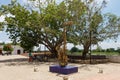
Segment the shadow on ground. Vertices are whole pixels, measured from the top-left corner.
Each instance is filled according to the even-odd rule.
[[[30,62],[29,63],[28,58],[18,58],[16,59],[12,59],[0,60],[0,63],[5,65],[6,66],[17,66],[30,65],[44,65],[42,64],[47,65],[55,65],[57,63],[55,62],[44,62],[36,61]]]
[[[2,63],[5,62],[3,63],[8,62],[17,62],[28,61],[28,58],[18,58],[16,59],[12,59],[0,60],[0,63]]]

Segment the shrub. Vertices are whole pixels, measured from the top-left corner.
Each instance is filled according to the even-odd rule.
[[[12,44],[5,44],[3,47],[4,52],[5,51],[9,51],[12,52],[13,50],[12,46],[10,45]]]
[[[76,47],[72,47],[70,51],[71,53],[74,52],[78,52],[80,50]]]

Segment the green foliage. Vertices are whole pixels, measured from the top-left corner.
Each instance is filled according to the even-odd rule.
[[[106,52],[115,52],[115,49],[113,48],[110,48],[106,49]]]
[[[0,31],[2,31],[4,29],[3,22],[0,22]],[[0,8],[0,17],[3,16],[3,13]]]
[[[119,48],[115,51],[118,52],[120,55],[120,48]]]
[[[1,42],[0,45],[5,45],[5,43],[3,42]]]
[[[1,25],[3,25],[1,21],[0,23],[0,31],[4,30],[3,29],[3,26]]]
[[[13,50],[12,46],[10,45],[12,44],[5,44],[3,47],[4,52],[5,51],[9,51],[12,52]]]
[[[71,53],[76,52],[78,52],[80,50],[76,47],[72,47],[70,51]]]

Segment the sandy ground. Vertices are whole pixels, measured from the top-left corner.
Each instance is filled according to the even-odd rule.
[[[71,64],[71,63],[68,65],[77,66],[78,66],[79,70],[78,73],[71,74],[67,75],[65,75],[54,73],[49,72],[49,65],[53,65],[58,63],[48,62],[34,62],[30,63],[28,62],[28,58],[27,58],[24,56],[17,55],[3,56],[0,55],[0,80],[63,80],[64,75],[65,76],[69,78],[68,80],[120,80],[120,65],[119,63],[115,63],[99,64],[94,65],[84,64]],[[99,73],[99,70],[103,70],[103,73]],[[38,69],[37,70],[37,72],[34,72],[34,68]]]

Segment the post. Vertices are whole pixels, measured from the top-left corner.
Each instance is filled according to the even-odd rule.
[[[89,52],[90,56],[90,65],[92,63],[91,60],[91,46],[92,42],[91,44],[91,38],[92,34],[91,33],[91,29],[90,31],[90,54]]]

